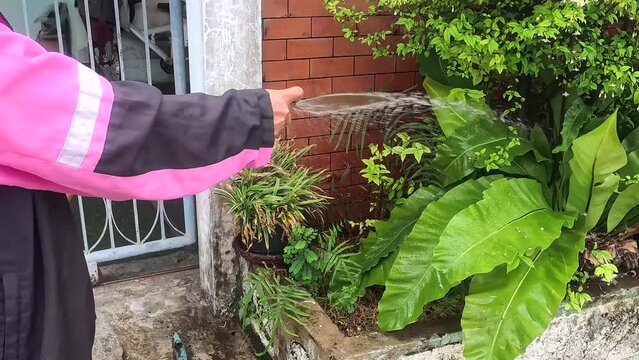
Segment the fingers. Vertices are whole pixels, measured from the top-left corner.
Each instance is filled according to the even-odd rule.
[[[297,87],[293,87],[283,90],[282,91],[281,95],[283,100],[288,104],[293,103],[302,99],[304,95],[304,91],[301,87],[295,86]]]

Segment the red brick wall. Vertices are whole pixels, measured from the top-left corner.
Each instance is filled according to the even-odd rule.
[[[278,89],[293,86],[303,86],[307,97],[346,92],[389,91],[399,91],[413,87],[417,80],[417,66],[412,59],[389,58],[373,59],[371,49],[367,46],[349,41],[342,36],[342,26],[333,19],[324,8],[322,0],[262,0],[263,34],[263,78],[265,88]],[[359,174],[363,164],[354,150],[347,152],[343,143],[338,150],[335,143],[330,143],[331,120],[319,118],[308,119],[296,116],[287,130],[286,136],[300,146],[315,145],[309,156],[303,159],[304,164],[329,171],[332,180],[324,186],[335,199],[329,212],[331,220],[362,218],[366,216],[368,208],[367,192],[361,186],[365,183]],[[377,16],[358,26],[361,33],[368,33],[389,27],[393,20],[392,16]],[[382,137],[380,132],[369,132],[367,141],[380,142]],[[353,5],[366,8],[366,0],[352,0]],[[401,35],[397,33],[389,38],[389,43],[396,42]]]

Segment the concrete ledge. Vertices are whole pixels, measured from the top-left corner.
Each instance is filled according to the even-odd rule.
[[[459,331],[459,319],[452,319],[431,324],[411,326],[400,332],[387,334],[371,334],[352,337],[345,337],[319,305],[313,302],[310,306],[310,316],[305,326],[290,325],[300,337],[293,337],[281,331],[271,354],[275,359],[285,360],[311,359],[342,360],[404,359],[416,360],[462,360],[462,337]],[[632,360],[639,359],[639,287],[633,287],[602,296],[581,313],[561,311],[541,338],[531,344],[520,360],[605,360]],[[258,329],[258,333],[264,338],[264,332]]]

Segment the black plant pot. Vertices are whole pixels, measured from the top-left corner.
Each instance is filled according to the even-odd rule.
[[[261,255],[283,255],[286,244],[284,233],[283,229],[278,228],[275,233],[270,239],[268,249],[265,241],[258,242],[254,241],[248,250],[249,252]]]
[[[268,250],[264,242],[254,242],[250,248],[247,247],[242,240],[241,234],[235,238],[234,245],[235,250],[247,261],[252,264],[271,266],[284,266],[283,254],[286,243],[283,230],[278,228],[275,235],[271,237]]]

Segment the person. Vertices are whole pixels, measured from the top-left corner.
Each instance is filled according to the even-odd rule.
[[[94,302],[81,242],[74,228],[70,207],[64,194],[109,198],[115,200],[137,199],[148,200],[173,199],[200,192],[248,167],[257,167],[268,163],[276,132],[280,132],[290,118],[289,105],[302,97],[303,89],[295,88],[278,91],[252,90],[232,90],[219,97],[197,94],[178,96],[165,96],[149,85],[130,82],[110,83],[73,59],[57,53],[48,53],[34,41],[12,31],[6,23],[0,25],[0,234],[0,360],[91,360],[95,323]]]

